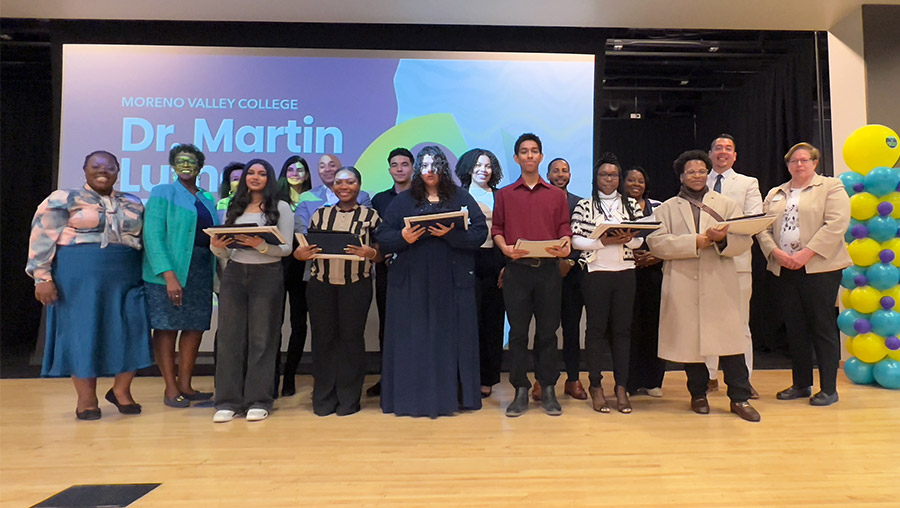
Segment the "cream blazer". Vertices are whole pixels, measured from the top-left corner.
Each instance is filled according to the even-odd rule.
[[[759,188],[758,179],[738,173],[732,170],[731,175],[723,180],[722,194],[736,202],[744,215],[758,214],[763,212],[763,201]],[[744,253],[735,257],[735,262],[738,272],[752,272],[752,253],[749,249]]]
[[[820,273],[842,269],[852,264],[844,237],[849,225],[851,216],[850,199],[841,181],[837,179],[816,174],[808,187],[803,190],[800,195],[799,214],[800,241],[803,248],[809,247],[816,253],[805,266],[806,273]],[[775,249],[780,247],[780,239],[786,206],[790,193],[791,182],[789,181],[770,190],[764,202],[765,212],[776,216],[775,222],[757,236],[757,240],[768,262],[767,269],[777,276],[781,268],[772,254]]]

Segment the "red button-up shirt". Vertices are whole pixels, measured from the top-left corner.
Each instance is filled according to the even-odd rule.
[[[541,178],[533,188],[529,188],[521,177],[517,181],[497,191],[494,196],[493,222],[491,236],[502,235],[508,245],[513,246],[520,239],[535,241],[555,240],[565,236],[572,236],[569,207],[566,192],[553,186]]]

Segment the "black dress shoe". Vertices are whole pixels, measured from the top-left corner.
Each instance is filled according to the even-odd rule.
[[[760,398],[760,394],[758,392],[755,388],[751,386],[751,392],[750,399],[754,400],[758,400]]]
[[[554,386],[547,386],[549,387],[544,387],[541,400],[541,405],[547,415],[558,416],[562,414],[562,409],[557,399]]]
[[[516,390],[516,394],[514,400],[506,409],[506,416],[511,417],[518,417],[525,413],[528,409],[529,404],[528,393],[528,388],[522,387],[518,387]]]
[[[747,421],[754,422],[759,422],[761,419],[760,415],[756,409],[751,406],[749,402],[746,401],[742,402],[737,402],[731,401],[731,412],[738,415],[738,416]]]
[[[793,386],[788,388],[781,391],[776,394],[776,398],[779,400],[792,400],[800,398],[805,398],[810,397],[811,393],[811,387],[800,388]]]
[[[691,408],[695,413],[702,414],[710,414],[710,407],[706,396],[692,398],[691,403]]]
[[[381,395],[381,382],[380,380],[366,390],[366,397],[376,397]]]
[[[833,394],[829,395],[821,391],[819,391],[813,396],[809,399],[810,404],[814,406],[829,406],[839,401],[838,393],[835,391]]]
[[[87,409],[83,411],[78,411],[76,408],[76,413],[77,419],[82,420],[99,420],[101,417],[101,411],[98,407],[97,409]]]
[[[142,409],[141,405],[136,403],[128,404],[121,404],[117,399],[112,388],[105,395],[106,400],[115,405],[121,414],[135,415],[141,413]]]

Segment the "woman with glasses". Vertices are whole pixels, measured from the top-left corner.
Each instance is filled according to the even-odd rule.
[[[192,401],[209,400],[212,396],[211,392],[196,391],[191,385],[194,366],[204,331],[210,328],[215,261],[210,251],[210,237],[202,230],[219,223],[214,196],[197,185],[197,178],[205,162],[205,155],[193,144],[177,144],[169,151],[169,163],[177,177],[174,183],[158,185],[152,189],[145,213],[143,275],[153,337],[155,358],[165,383],[164,404],[176,408],[189,407]],[[178,341],[178,365],[176,370],[176,341]]]
[[[627,233],[605,233],[596,239],[590,238],[598,226],[604,223],[618,223],[635,220],[643,215],[636,199],[618,193],[622,171],[615,154],[605,153],[595,166],[592,185],[592,198],[579,201],[572,215],[573,248],[582,252],[580,262],[585,268],[582,286],[586,312],[585,352],[587,359],[590,383],[589,392],[594,410],[603,413],[611,412],[601,385],[602,375],[601,370],[604,337],[609,337],[613,363],[617,408],[620,413],[629,413],[633,410],[627,395],[632,318],[635,292],[634,256],[632,250],[641,246],[643,240]]]
[[[662,226],[646,239],[653,255],[663,260],[663,275],[659,335],[659,357],[684,364],[692,410],[699,414],[710,414],[707,392],[709,376],[705,361],[706,356],[719,356],[727,388],[731,412],[748,421],[757,422],[761,416],[748,402],[751,395],[749,376],[743,354],[745,343],[737,270],[733,257],[746,251],[751,245],[751,236],[729,233],[727,228],[718,228],[717,223],[725,219],[742,215],[742,210],[732,199],[707,189],[706,180],[713,163],[705,151],[691,150],[681,154],[673,164],[682,184],[679,193],[659,206],[653,214]]]
[[[843,269],[850,265],[851,261],[844,239],[850,220],[850,200],[840,180],[816,174],[820,152],[809,143],[797,143],[784,156],[791,179],[768,193],[763,206],[767,214],[775,215],[775,222],[757,236],[760,247],[768,262],[768,268],[776,277],[780,307],[785,313],[784,319],[792,360],[792,385],[776,394],[780,401],[807,397],[812,406],[827,406],[837,402],[836,380],[840,356],[840,338],[834,315],[835,303]],[[813,396],[812,351],[818,360],[820,390]]]

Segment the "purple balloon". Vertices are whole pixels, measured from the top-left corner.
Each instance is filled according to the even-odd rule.
[[[891,262],[895,259],[895,255],[893,251],[889,249],[885,249],[880,252],[879,257],[882,262],[886,264]]]
[[[854,277],[854,283],[858,286],[866,286],[868,283],[868,278],[863,274],[859,274]]]
[[[872,328],[871,324],[868,320],[864,318],[859,318],[854,323],[854,328],[857,332],[861,334],[870,332]]]
[[[881,305],[885,310],[889,310],[895,307],[895,299],[889,296],[883,296],[880,301]]]
[[[854,238],[859,239],[864,238],[868,236],[868,227],[863,224],[858,224],[852,227],[851,233]]]
[[[900,338],[894,336],[890,336],[885,339],[885,346],[889,349],[893,351],[900,349]]]
[[[889,202],[882,202],[877,206],[878,213],[882,216],[887,216],[892,213],[894,209],[893,205]]]
[[[861,192],[865,190],[865,186],[864,183],[860,182],[853,185],[853,190],[857,192]],[[900,185],[898,185],[898,191],[900,191]]]

